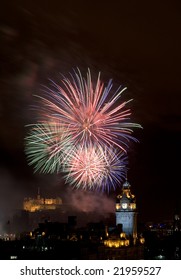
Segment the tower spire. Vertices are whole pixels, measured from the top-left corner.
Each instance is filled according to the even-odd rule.
[[[127,180],[127,173],[126,175],[126,181],[123,183],[122,188],[121,194],[117,197],[118,199],[116,202],[116,225],[122,224],[122,229],[128,236],[131,235],[135,241],[137,237],[137,215],[136,202],[135,195],[132,194],[130,188],[131,186]]]

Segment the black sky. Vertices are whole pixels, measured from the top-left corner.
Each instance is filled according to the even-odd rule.
[[[24,153],[24,138],[27,132],[25,125],[32,122],[37,116],[29,108],[34,102],[33,94],[40,94],[42,84],[48,85],[48,78],[58,81],[60,72],[66,74],[78,66],[84,73],[89,67],[96,76],[100,70],[105,81],[113,77],[114,86],[121,85],[129,87],[122,98],[126,100],[133,98],[131,106],[133,113],[132,120],[139,123],[143,126],[143,130],[137,130],[134,135],[138,138],[140,144],[133,144],[129,153],[129,167],[128,178],[136,195],[141,220],[148,220],[171,219],[176,203],[180,205],[180,172],[181,114],[180,106],[181,96],[180,74],[181,56],[181,8],[180,1],[111,1],[32,1],[15,1],[9,4],[1,4],[0,15],[0,54],[1,58],[0,77],[1,86],[0,97],[0,124],[1,128],[0,143],[0,184],[1,220],[9,210],[19,207],[24,196],[35,195],[37,187],[41,186],[43,195],[70,195],[70,190],[64,187],[62,178],[51,175],[45,175],[33,174],[33,169],[28,166]],[[117,194],[112,193],[111,199]],[[104,199],[101,195],[100,202]]]

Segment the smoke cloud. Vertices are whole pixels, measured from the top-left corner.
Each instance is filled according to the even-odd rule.
[[[68,193],[67,199],[69,200],[69,205],[74,208],[75,208],[76,211],[84,212],[87,213],[94,212],[98,214],[105,214],[110,213],[114,211],[114,207],[115,203],[113,199],[106,196],[106,194],[95,193],[93,192],[80,190],[76,190]]]

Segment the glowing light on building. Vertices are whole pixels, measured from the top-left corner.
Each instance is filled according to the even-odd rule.
[[[29,212],[33,212],[45,210],[54,210],[58,208],[62,205],[62,199],[58,197],[56,198],[41,198],[38,194],[37,198],[25,198],[23,204],[23,209]]]
[[[126,247],[130,245],[130,240],[126,238],[125,234],[122,235],[125,237],[117,238],[110,238],[106,240],[104,240],[104,244],[106,247],[115,248]]]

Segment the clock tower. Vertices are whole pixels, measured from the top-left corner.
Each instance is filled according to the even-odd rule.
[[[131,186],[127,180],[126,180],[122,187],[122,193],[117,196],[116,207],[116,225],[121,224],[122,224],[122,231],[126,233],[126,235],[131,236],[132,236],[135,241],[137,237],[137,213],[135,196],[131,193],[131,189],[130,191]]]

